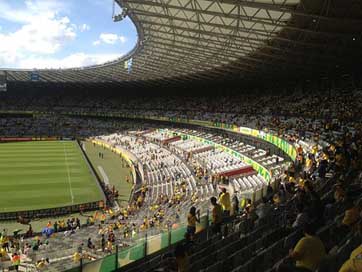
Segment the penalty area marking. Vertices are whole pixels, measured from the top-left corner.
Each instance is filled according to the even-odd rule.
[[[73,193],[72,188],[71,180],[69,167],[67,154],[64,143],[63,141],[63,147],[65,159],[65,164],[67,168],[67,172],[68,178],[69,187],[72,203],[73,205],[74,203],[74,197]]]

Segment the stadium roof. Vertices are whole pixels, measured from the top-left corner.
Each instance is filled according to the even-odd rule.
[[[138,41],[134,49],[122,58],[102,65],[74,69],[26,70],[8,70],[7,81],[31,81],[32,74],[39,74],[39,80],[43,82],[112,82],[130,85],[153,86],[160,84],[166,85],[199,81],[244,79],[251,80],[266,77],[270,78],[283,77],[307,76],[315,74],[325,75],[339,69],[347,69],[360,63],[362,59],[362,2],[357,0],[204,0],[116,0],[136,26],[138,33]],[[132,69],[126,68],[124,63],[132,57]]]

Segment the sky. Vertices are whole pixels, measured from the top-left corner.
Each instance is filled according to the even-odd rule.
[[[113,0],[0,0],[0,68],[40,69],[45,68],[65,68],[80,67],[99,64],[116,59],[129,52],[135,45],[137,41],[137,31],[131,20],[127,18],[119,22],[113,22],[112,18],[113,8]],[[120,13],[120,8],[116,5],[116,14]]]

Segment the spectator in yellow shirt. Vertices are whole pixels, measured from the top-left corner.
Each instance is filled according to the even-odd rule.
[[[294,249],[290,251],[289,255],[292,259],[296,261],[296,268],[301,271],[314,271],[318,268],[320,263],[322,259],[326,254],[325,248],[322,242],[315,234],[315,227],[311,224],[306,224],[304,228],[304,237],[300,239]]]
[[[47,262],[43,257],[41,260],[36,263],[36,267],[39,271],[44,270],[45,270],[46,267],[48,263]]]
[[[2,258],[5,258],[7,254],[5,248],[1,247],[0,248],[0,260],[1,262]]]
[[[354,250],[352,252],[349,259],[343,264],[339,271],[340,272],[358,272],[362,271],[362,245],[360,245]]]
[[[222,190],[221,194],[219,198],[219,202],[223,210],[225,216],[229,216],[230,215],[231,205],[230,195],[226,190],[225,188],[222,188]]]
[[[81,254],[79,252],[75,252],[73,255],[73,261],[75,262],[79,262],[81,258]]]

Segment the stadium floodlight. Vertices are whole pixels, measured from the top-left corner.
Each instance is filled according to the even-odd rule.
[[[121,14],[117,15],[114,15],[112,19],[113,19],[114,22],[118,22],[123,20],[122,16],[121,15]]]
[[[113,15],[113,17],[112,17],[114,22],[118,22],[124,20],[122,19],[126,18],[128,10],[126,9],[128,8],[123,8],[121,14]]]

